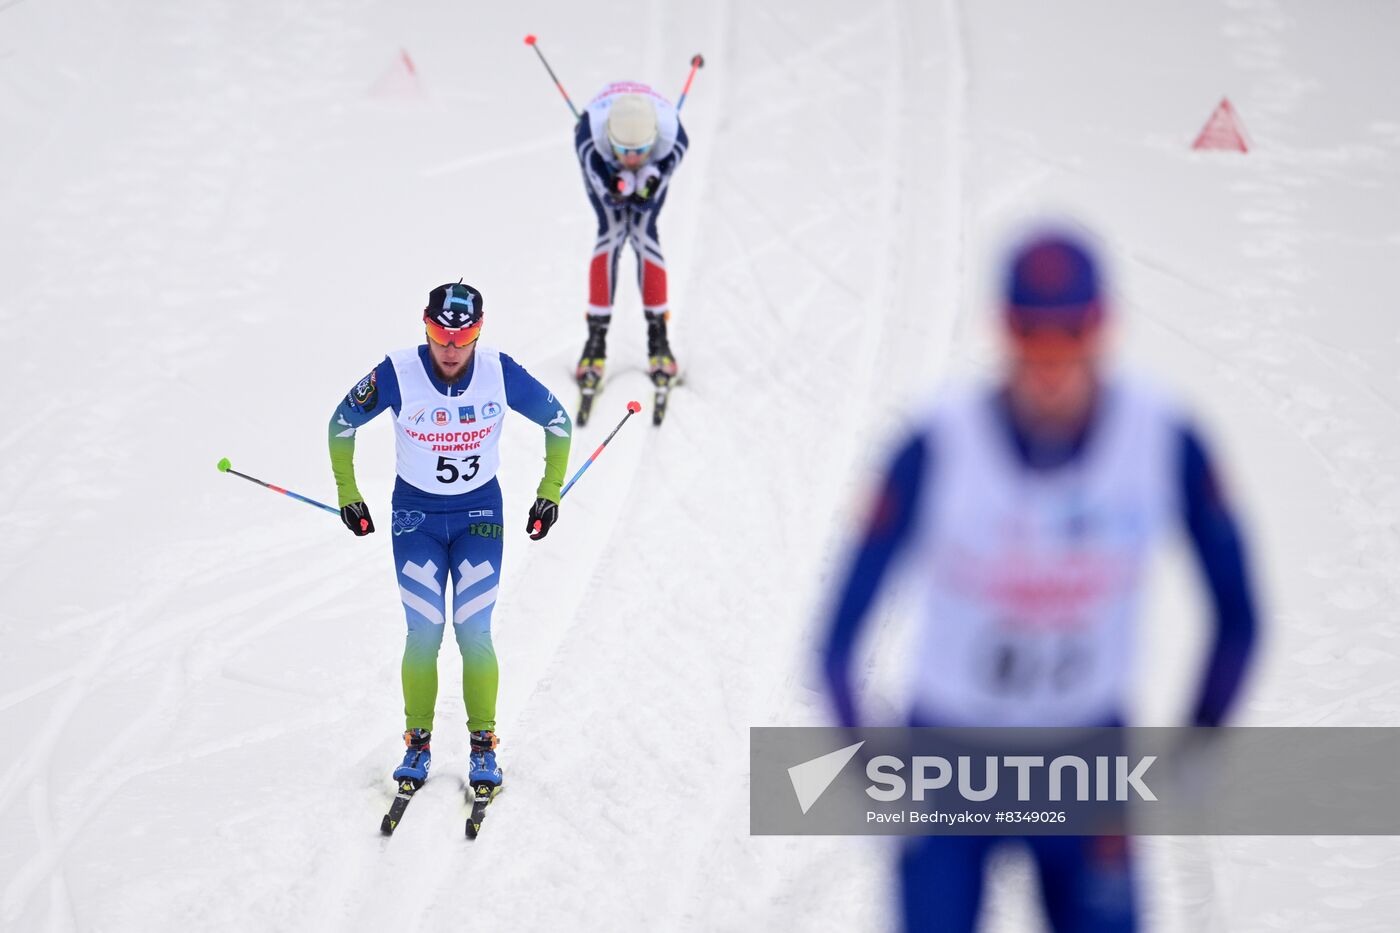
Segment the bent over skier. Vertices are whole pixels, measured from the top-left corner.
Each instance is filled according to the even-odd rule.
[[[666,334],[669,315],[666,267],[656,222],[664,205],[671,177],[683,158],[690,143],[674,105],[643,83],[621,82],[608,85],[589,104],[575,129],[575,146],[585,182],[585,189],[598,220],[597,238],[589,269],[588,335],[575,375],[586,396],[601,382],[605,364],[607,335],[615,294],[619,259],[625,244],[630,243],[637,257],[638,281],[648,329],[648,368],[654,382],[665,383],[678,372]]]
[[[359,537],[376,530],[353,473],[355,431],[386,410],[394,411],[397,477],[392,498],[393,554],[408,627],[401,671],[408,748],[394,778],[415,788],[427,778],[437,685],[437,656],[449,616],[444,613],[444,596],[451,595],[451,621],[463,661],[462,690],[471,736],[470,783],[498,789],[503,777],[494,752],[498,665],[490,629],[502,562],[502,495],[497,479],[500,434],[507,406],[544,427],[545,469],[527,524],[532,539],[543,538],[555,522],[570,447],[571,419],[549,390],[506,354],[476,343],[484,320],[482,293],[461,282],[434,287],[423,314],[427,343],[391,353],[351,389],[330,418],[329,447],[343,521]]]

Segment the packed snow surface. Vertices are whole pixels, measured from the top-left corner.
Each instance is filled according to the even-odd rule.
[[[1400,7],[1256,0],[1130,4],[1066,0],[648,3],[0,0],[0,312],[4,397],[15,403],[0,435],[0,928],[7,930],[620,930],[883,930],[892,921],[887,840],[748,836],[747,729],[826,721],[813,660],[821,608],[879,463],[910,406],[948,381],[994,371],[997,347],[990,320],[998,249],[1029,217],[1067,212],[1100,236],[1115,286],[1118,355],[1186,396],[1213,440],[1249,529],[1268,630],[1239,721],[1256,725],[1389,725],[1400,715],[1400,324],[1396,285],[1400,243]],[[486,294],[486,336],[569,400],[594,226],[571,148],[571,117],[522,37],[533,31],[577,103],[608,81],[633,77],[676,96],[694,52],[707,57],[682,114],[693,144],[661,219],[673,293],[673,345],[688,375],[660,431],[635,418],[564,502],[559,525],[538,544],[523,534],[543,452],[538,429],[518,418],[505,435],[506,568],[494,625],[502,669],[499,727],[507,785],[475,844],[462,836],[466,740],[452,639],[444,647],[433,775],[392,840],[377,834],[399,752],[401,618],[386,533],[356,540],[330,516],[213,470],[216,459],[311,497],[333,500],[324,424],[341,395],[389,350],[420,340],[417,312],[431,286],[463,276]],[[1145,908],[1155,930],[1383,931],[1400,927],[1400,847],[1391,838],[1143,839]],[[1140,722],[1178,722],[1205,636],[1193,568],[1178,555],[1162,560],[1142,638]],[[611,345],[611,380],[573,450],[577,466],[646,386],[642,316],[626,265]],[[860,667],[873,716],[898,721],[899,614],[888,612]],[[990,931],[1027,930],[1037,917],[1027,865],[1008,854],[988,897]],[[359,435],[360,484],[384,530],[393,475],[389,425],[377,421]],[[1244,121],[1249,154],[1193,153],[1189,143],[1224,95]]]

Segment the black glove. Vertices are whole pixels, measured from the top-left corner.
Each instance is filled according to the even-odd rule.
[[[527,527],[530,537],[535,540],[543,539],[558,517],[558,504],[540,496],[530,509]]]
[[[359,501],[343,506],[340,511],[342,522],[357,536],[363,536],[374,532],[375,528],[367,506],[364,502]]]
[[[657,175],[649,175],[646,180],[630,197],[630,202],[635,205],[646,206],[650,204],[661,183],[661,177]]]
[[[605,164],[600,172],[600,176],[609,199],[616,203],[626,202],[626,196],[621,193],[621,180],[617,171]]]

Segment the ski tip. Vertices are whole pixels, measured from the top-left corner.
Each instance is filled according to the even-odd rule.
[[[231,466],[230,460],[226,457],[219,459],[216,465],[217,469],[222,472],[227,472],[230,470]]]
[[[641,405],[639,401],[633,400],[628,402],[627,407],[628,411],[635,414],[641,411]]]
[[[537,43],[537,37],[533,34],[527,34],[524,39],[525,44],[533,46]]]

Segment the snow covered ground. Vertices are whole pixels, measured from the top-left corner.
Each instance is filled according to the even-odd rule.
[[[985,371],[996,360],[987,315],[996,246],[1023,218],[1066,210],[1102,234],[1118,288],[1121,353],[1192,398],[1228,463],[1232,490],[1249,520],[1270,622],[1264,656],[1241,719],[1249,724],[1387,725],[1400,715],[1400,330],[1393,273],[1400,258],[1400,8],[1376,3],[939,0],[474,5],[445,2],[0,0],[0,323],[4,396],[19,402],[0,434],[0,929],[28,930],[496,928],[606,930],[882,929],[889,925],[887,846],[878,840],[748,837],[747,728],[824,721],[811,667],[816,613],[876,459],[909,402],[946,377]],[[518,424],[506,434],[507,568],[494,624],[502,663],[501,753],[510,781],[476,844],[463,842],[458,779],[466,760],[454,646],[444,647],[434,777],[392,841],[376,833],[400,745],[398,668],[403,629],[385,534],[354,540],[332,518],[215,472],[217,458],[311,496],[332,498],[323,426],[338,397],[389,349],[414,341],[427,288],[463,275],[487,295],[487,337],[562,392],[578,348],[592,220],[572,156],[567,112],[520,38],[535,31],[576,101],[625,76],[677,93],[693,52],[708,59],[683,113],[694,144],[663,216],[679,355],[690,372],[662,430],[631,424],[565,503],[558,528],[540,544],[521,534],[539,463],[538,429]],[[1147,839],[1153,929],[1379,931],[1400,928],[1400,843],[1387,838]],[[1143,720],[1172,722],[1201,640],[1190,571],[1166,559],[1144,641]],[[575,446],[579,463],[644,386],[641,312],[625,286],[612,346],[614,379]],[[1188,144],[1223,94],[1236,104],[1254,148],[1247,156],[1191,153]],[[995,882],[989,931],[1025,930],[1035,922],[1024,865],[1011,856]],[[392,479],[391,435],[379,424],[360,435],[360,483],[382,520]],[[871,672],[874,709],[897,709],[890,662]]]

